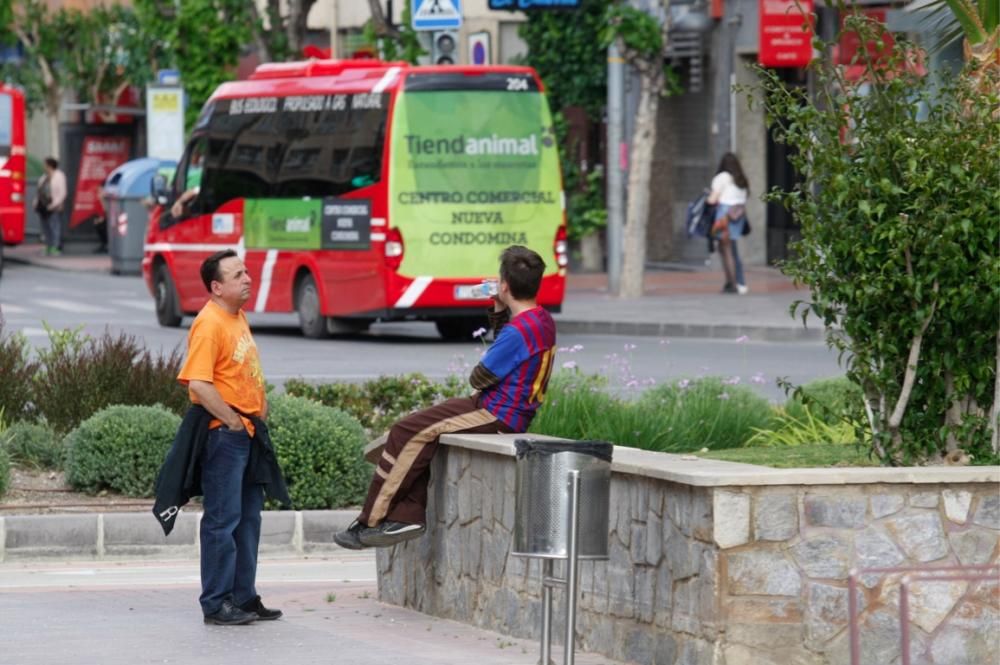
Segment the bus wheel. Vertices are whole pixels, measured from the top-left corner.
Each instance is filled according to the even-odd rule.
[[[165,264],[160,264],[156,269],[154,275],[154,292],[156,315],[160,325],[166,327],[179,327],[183,318],[179,308],[176,290],[168,269]]]
[[[486,318],[474,317],[456,317],[456,318],[435,319],[435,324],[438,331],[442,338],[452,341],[475,341],[474,332],[481,328],[485,328],[487,323]]]
[[[295,301],[301,329],[305,337],[309,338],[318,339],[326,337],[328,333],[326,318],[321,314],[320,301],[315,281],[311,275],[306,275],[298,284]]]

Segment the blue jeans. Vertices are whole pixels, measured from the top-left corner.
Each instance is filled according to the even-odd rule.
[[[256,597],[255,581],[263,502],[263,489],[260,485],[248,483],[245,478],[252,443],[246,431],[233,432],[223,426],[210,432],[202,457],[202,481],[204,511],[200,528],[202,593],[199,600],[205,615],[213,614],[219,610],[224,600],[230,599],[238,606]]]
[[[746,285],[744,274],[743,265],[738,250],[738,242],[736,238],[731,238],[731,244],[732,252],[735,269],[735,277],[737,285]]]

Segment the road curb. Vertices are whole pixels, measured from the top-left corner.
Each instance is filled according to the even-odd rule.
[[[555,317],[557,329],[560,334],[582,334],[693,338],[733,340],[745,335],[752,341],[793,342],[809,342],[822,341],[826,338],[823,330],[788,326],[749,326],[726,324],[690,324],[655,322],[627,322],[572,320]]]
[[[200,551],[199,537],[201,512],[181,510],[170,536],[164,536],[158,521],[149,512],[34,515],[0,515],[0,562],[45,559],[80,559],[97,560],[144,557],[175,558],[196,558]],[[331,541],[333,532],[346,528],[357,515],[355,510],[317,510],[313,511],[264,511],[262,522],[260,548],[261,554],[304,554],[330,552],[341,549]]]

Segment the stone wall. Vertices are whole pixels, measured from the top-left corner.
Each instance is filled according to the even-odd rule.
[[[849,663],[847,620],[848,579],[851,569],[997,562],[1000,536],[1000,470],[947,469],[901,475],[892,470],[857,470],[863,482],[849,484],[853,470],[830,470],[829,484],[817,483],[815,471],[782,472],[736,464],[681,461],[681,457],[618,449],[612,475],[609,560],[581,563],[581,593],[577,616],[578,647],[646,665],[837,665]],[[510,555],[513,534],[515,466],[509,441],[499,437],[449,437],[434,461],[426,537],[378,553],[380,599],[519,637],[538,637],[540,621],[540,561]],[[997,583],[913,580],[909,590],[914,664],[994,663],[1000,650],[1000,594]],[[899,574],[869,574],[859,578],[862,663],[892,665],[899,659]],[[556,644],[562,634],[562,591],[556,590],[554,617]],[[954,482],[927,482],[951,473]],[[885,483],[871,472],[885,471]],[[564,575],[562,563],[556,563],[556,575]],[[802,475],[810,484],[789,481]]]

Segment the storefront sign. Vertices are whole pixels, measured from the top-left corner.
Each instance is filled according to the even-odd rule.
[[[768,67],[804,67],[811,61],[813,52],[812,46],[813,30],[813,0],[759,0],[759,64]]]

